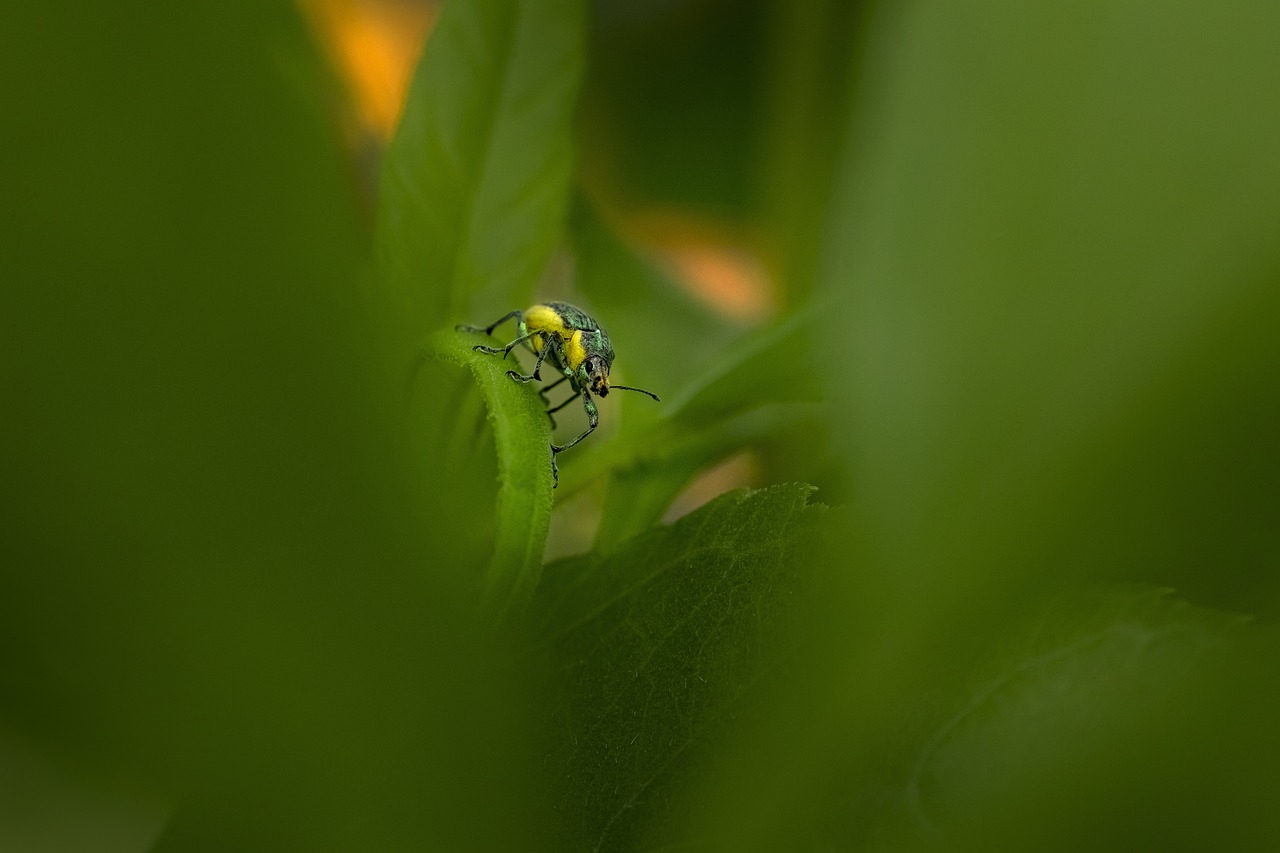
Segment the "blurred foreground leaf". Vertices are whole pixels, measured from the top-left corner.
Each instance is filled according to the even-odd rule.
[[[79,853],[84,850],[105,853],[141,853],[151,847],[172,810],[172,803],[159,803],[98,778],[84,776],[57,761],[8,729],[0,729],[0,850],[18,853]]]
[[[565,210],[572,164],[571,121],[582,73],[585,33],[583,0],[469,0],[446,4],[416,72],[397,133],[385,157],[380,194],[378,245],[383,277],[401,307],[411,336],[422,335],[436,319],[486,323],[506,310],[526,306],[558,240]]]
[[[838,396],[870,531],[896,579],[886,593],[911,602],[912,620],[963,610],[992,595],[1017,597],[1025,583],[1098,579],[1147,580],[1241,611],[1258,607],[1256,592],[1278,590],[1270,566],[1280,552],[1277,499],[1280,353],[1280,165],[1280,112],[1254,108],[1276,96],[1280,57],[1268,35],[1280,26],[1280,6],[1232,0],[1213,8],[1090,1],[1063,6],[921,2],[883,12],[861,111],[854,119],[822,274],[829,310],[828,353],[850,368]]]
[[[759,749],[718,780],[706,832],[731,838],[730,849],[781,850],[816,822],[814,801],[852,790],[873,797],[879,780],[861,772],[932,688],[955,678],[1002,639],[1034,600],[1103,580],[1172,586],[1195,603],[1273,616],[1278,612],[1280,456],[1280,286],[1280,112],[1257,106],[1276,101],[1280,7],[1250,0],[1220,4],[948,2],[878,4],[871,25],[829,214],[817,284],[822,361],[841,368],[828,384],[837,441],[855,489],[846,539],[834,558],[853,566],[814,621],[826,631],[794,692],[804,699],[759,737]],[[975,838],[1020,825],[1006,849],[1041,849],[1070,820],[1098,846],[1152,850],[1167,838],[1157,824],[1055,799],[1051,780],[1000,818],[972,823]],[[1256,763],[1234,751],[1220,765],[1211,757],[1232,705],[1141,706],[1162,715],[1188,751],[1181,778],[1266,778],[1280,763],[1274,728],[1243,717],[1239,738],[1257,743]],[[1189,812],[1214,802],[1189,784],[1180,794],[1167,781],[1168,762],[1130,768],[1129,785],[1170,794],[1162,809]],[[1257,656],[1226,691],[1271,708],[1275,687]],[[1115,766],[1102,748],[1100,759],[1061,783],[1104,786]],[[1222,835],[1264,828],[1271,818],[1241,811]]]
[[[728,493],[669,527],[653,528],[608,556],[588,555],[551,564],[530,611],[533,623],[533,657],[545,670],[551,719],[549,812],[558,823],[553,833],[558,850],[627,850],[664,835],[676,794],[731,730],[733,716],[749,703],[753,686],[794,647],[793,598],[806,577],[805,543],[812,539],[823,508],[809,505],[810,487],[790,485]]]
[[[17,6],[6,22],[0,59],[31,131],[16,135],[22,177],[2,209],[0,368],[4,535],[0,540],[0,710],[4,723],[54,758],[162,802],[183,801],[164,841],[169,850],[510,849],[521,820],[522,738],[516,684],[475,629],[472,558],[457,533],[467,523],[413,451],[440,436],[410,434],[404,415],[404,352],[390,352],[387,308],[367,298],[369,255],[325,102],[332,92],[292,7],[239,0],[165,5],[129,0],[106,7],[55,1]],[[487,818],[497,801],[506,820]]]
[[[1200,709],[1186,704],[1185,694],[1212,682],[1206,676],[1231,661],[1247,642],[1245,618],[1187,605],[1164,590],[1136,588],[1076,597],[1035,613],[1029,628],[983,667],[945,717],[934,724],[902,767],[906,777],[903,797],[887,810],[880,803],[854,813],[862,828],[879,826],[888,849],[899,849],[907,840],[925,844],[961,833],[977,846],[1000,836],[1044,849],[1072,850],[1088,844],[1094,830],[1072,831],[1078,820],[1063,821],[1054,843],[1026,831],[1042,819],[1048,827],[1060,822],[1060,810],[1074,810],[1077,818],[1091,813],[1101,824],[1127,810],[1137,838],[1161,839],[1160,849],[1174,849],[1197,834],[1208,844],[1224,830],[1197,824],[1215,807],[1183,808],[1178,816],[1176,783],[1146,783],[1150,769],[1179,766],[1185,759],[1185,714],[1193,720]],[[1221,744],[1228,733],[1211,729],[1199,734]]]

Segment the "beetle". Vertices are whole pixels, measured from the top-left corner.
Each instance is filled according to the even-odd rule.
[[[565,302],[548,302],[535,305],[523,311],[513,310],[486,327],[457,325],[458,331],[492,334],[497,327],[514,318],[518,325],[518,336],[503,348],[480,345],[473,346],[474,351],[506,358],[514,348],[522,344],[537,356],[532,374],[524,375],[515,370],[507,370],[506,375],[519,382],[541,381],[540,370],[545,360],[564,375],[539,390],[545,401],[548,391],[568,381],[574,393],[562,403],[546,411],[549,417],[581,396],[588,419],[588,428],[566,445],[551,444],[553,483],[558,486],[557,455],[579,443],[597,428],[599,417],[593,396],[604,397],[612,390],[629,390],[644,394],[659,402],[658,395],[643,389],[609,383],[609,374],[615,353],[608,335],[596,320],[580,308]]]

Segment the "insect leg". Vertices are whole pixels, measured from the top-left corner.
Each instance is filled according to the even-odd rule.
[[[504,359],[507,358],[510,352],[514,347],[531,339],[537,335],[537,331],[521,335],[503,348],[496,348],[483,345],[477,345],[472,348],[475,351],[487,354],[494,355],[501,353]],[[521,381],[528,381],[526,378]],[[509,371],[509,373],[514,373],[514,371]]]
[[[549,341],[538,352],[538,361],[534,361],[534,371],[526,377],[515,370],[508,370],[507,375],[518,382],[531,382],[536,379],[539,383],[543,378],[539,372],[543,367],[543,361],[547,360],[547,353],[553,350]],[[503,360],[507,358],[507,352],[511,352],[511,348],[519,343],[524,343],[528,339],[538,336],[539,332],[531,332],[524,337],[518,338],[507,345],[507,351],[502,353]]]
[[[540,333],[536,331],[532,332],[525,332],[522,328],[522,334],[506,346],[504,352],[504,358],[514,348],[518,345],[526,342],[539,335]],[[538,363],[540,365],[546,351],[547,347],[544,346],[539,356]]]
[[[480,327],[463,324],[458,325],[455,327],[457,331],[476,332],[482,332],[488,335],[492,335],[493,331],[500,325],[509,319],[516,318],[517,322],[522,322],[522,310],[513,310],[486,327]]]
[[[561,410],[577,399],[579,395],[575,393],[560,404],[548,410],[548,414],[552,414]]]
[[[584,432],[567,444],[560,446],[552,445],[553,454],[557,454],[574,446],[598,427],[598,412],[588,389],[582,388],[582,394],[583,404],[589,420],[589,426]]]
[[[544,404],[550,406],[550,402],[547,395],[550,390],[568,381],[570,377],[566,375],[540,389],[538,394],[542,397]],[[552,429],[556,429],[557,423],[553,415],[554,411],[558,411],[578,396],[576,392],[566,401],[553,409],[548,409],[547,414],[550,421]]]
[[[527,382],[535,380],[540,381],[540,368],[548,353],[551,347],[544,345],[538,354],[532,374],[525,376],[514,370],[508,370],[506,374],[514,380],[522,382]],[[506,350],[509,351],[511,347],[509,345]]]
[[[543,387],[539,390],[539,394],[545,397],[547,392],[569,380],[570,376],[564,375],[557,380]],[[573,397],[577,397],[576,393]]]

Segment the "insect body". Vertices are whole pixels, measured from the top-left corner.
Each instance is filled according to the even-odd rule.
[[[480,345],[472,347],[475,351],[507,357],[512,349],[523,344],[537,356],[532,374],[524,375],[509,369],[506,374],[518,382],[541,381],[540,370],[544,362],[548,362],[563,375],[540,390],[541,395],[567,381],[574,393],[562,403],[548,410],[549,417],[581,396],[588,419],[588,429],[565,445],[551,445],[553,476],[558,485],[558,472],[555,456],[579,443],[598,426],[598,412],[592,396],[606,397],[611,389],[638,391],[660,402],[658,395],[638,388],[609,384],[609,374],[615,354],[608,335],[592,317],[576,307],[562,301],[535,305],[525,311],[513,310],[486,327],[459,325],[457,330],[490,334],[500,325],[513,317],[517,321],[519,336],[501,349]]]

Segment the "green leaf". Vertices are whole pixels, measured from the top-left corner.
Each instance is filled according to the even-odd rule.
[[[1215,5],[1087,2],[1065,4],[924,1],[876,6],[835,183],[817,289],[822,324],[814,339],[841,373],[826,381],[843,462],[857,490],[844,551],[859,570],[844,572],[801,694],[811,701],[777,725],[750,770],[768,770],[779,782],[772,789],[724,778],[718,816],[707,825],[733,834],[736,849],[776,850],[806,824],[819,781],[863,765],[928,690],[987,648],[1034,595],[1102,578],[1172,585],[1199,602],[1276,614],[1277,512],[1280,340],[1276,223],[1280,221],[1280,112],[1257,107],[1275,100],[1280,61],[1271,36],[1280,26],[1276,4],[1237,0]],[[1084,825],[1102,840],[1129,823],[1113,814]],[[1154,770],[1133,775],[1137,787],[1164,782]],[[1275,739],[1260,738],[1266,763],[1276,765]]]
[[[0,726],[0,800],[0,849],[30,853],[61,853],[90,850],[136,853],[147,850],[159,834],[172,810],[171,804],[111,790],[93,780],[83,779],[5,728]]]
[[[476,629],[469,560],[456,535],[474,520],[456,515],[450,491],[421,476],[412,451],[440,437],[410,435],[405,422],[405,350],[387,354],[388,325],[363,284],[370,260],[320,58],[293,5],[240,0],[196,0],[176,6],[137,0],[101,5],[55,0],[7,11],[0,64],[13,89],[17,125],[40,130],[13,136],[19,172],[3,208],[0,329],[0,472],[5,529],[0,549],[0,718],[86,785],[173,803],[199,828],[169,850],[516,849],[520,846],[525,746],[516,691]],[[510,806],[499,823],[477,789]],[[105,833],[87,845],[103,850],[114,841]]]
[[[777,274],[775,279],[785,305],[801,304],[813,292],[829,201],[852,81],[849,75],[831,72],[847,68],[864,41],[857,27],[867,16],[868,4],[834,0],[809,0],[803,3],[773,3],[770,8],[768,65],[763,74],[767,88],[764,142],[760,158],[767,233]]]
[[[550,565],[531,610],[534,657],[547,671],[553,762],[548,811],[562,821],[553,835],[556,849],[634,850],[641,838],[660,834],[666,805],[700,759],[725,734],[728,721],[769,667],[784,658],[791,634],[790,604],[806,572],[805,547],[823,510],[807,503],[811,488],[789,484],[754,492],[732,491],[670,526],[651,529],[609,556],[589,555]]]
[[[1021,586],[1029,572],[1056,576],[1064,562],[1089,576],[1148,580],[1217,596],[1232,588],[1238,608],[1255,606],[1250,590],[1269,583],[1258,554],[1280,555],[1273,484],[1280,475],[1280,411],[1269,389],[1280,369],[1280,303],[1274,223],[1280,221],[1280,112],[1253,108],[1275,97],[1280,57],[1266,34],[1280,28],[1280,6],[1233,0],[1210,11],[1189,5],[1152,17],[1149,7],[1093,0],[1064,6],[923,2],[878,17],[878,49],[837,188],[821,286],[828,300],[827,353],[850,368],[836,390],[864,500],[902,580],[916,576],[908,564],[938,574],[919,586],[943,610],[959,604],[952,578],[984,578],[963,593],[979,599]]]
[[[821,353],[815,352],[814,339],[815,330],[814,313],[811,309],[800,309],[777,324],[736,342],[727,354],[708,366],[672,400],[666,417],[688,424],[695,424],[737,413],[767,403],[813,402],[823,399],[822,375],[815,360]]]
[[[526,306],[559,238],[572,166],[571,123],[583,66],[585,16],[582,0],[468,0],[446,3],[413,80],[396,137],[386,153],[381,186],[378,232],[379,259],[386,284],[406,314],[407,333],[418,337],[439,320],[485,322],[512,308]]]
[[[473,352],[472,346],[483,337],[468,333],[450,332],[433,336],[423,351],[424,357],[468,367],[483,396],[488,411],[488,428],[493,431],[497,460],[497,488],[493,550],[485,578],[485,594],[501,613],[521,610],[536,587],[542,570],[542,557],[553,501],[549,422],[542,399],[533,385],[515,382],[505,373],[518,365],[513,358],[509,360]],[[464,427],[476,426],[474,420],[456,411],[445,414]],[[456,482],[457,477],[476,476],[473,469],[442,478],[442,482]],[[458,449],[450,447],[444,455],[455,456]]]
[[[1055,796],[1075,798],[1080,809],[1097,809],[1109,799],[1135,800],[1129,757],[1138,743],[1165,727],[1157,716],[1178,694],[1179,686],[1202,685],[1208,667],[1218,667],[1245,638],[1245,618],[1192,606],[1161,589],[1137,588],[1074,596],[1034,615],[1016,643],[1009,645],[945,705],[950,707],[921,739],[917,749],[905,756],[906,783],[896,816],[907,836],[957,829],[990,833],[992,827],[1007,826],[1020,808],[1039,812],[1046,778],[1053,779]],[[884,824],[884,809],[861,817],[870,824]],[[1072,843],[1059,843],[1058,849],[1072,849]],[[1090,789],[1086,796],[1077,786],[1083,783]]]

